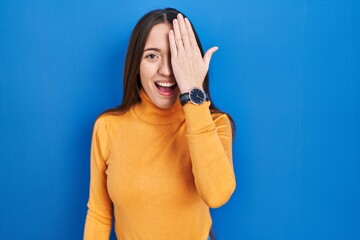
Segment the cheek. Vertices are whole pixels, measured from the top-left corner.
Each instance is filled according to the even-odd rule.
[[[150,62],[142,61],[140,65],[140,78],[142,83],[147,83],[145,82],[151,81],[151,80],[154,75],[155,71],[154,64],[148,63]]]
[[[142,60],[140,64],[140,70],[139,68],[140,74],[140,79],[142,80],[144,76],[145,73],[144,72],[145,68],[144,63]]]

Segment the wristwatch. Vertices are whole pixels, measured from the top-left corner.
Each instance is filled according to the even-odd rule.
[[[180,94],[180,102],[183,107],[186,103],[191,102],[196,105],[199,105],[205,102],[205,101],[209,101],[209,99],[208,94],[207,94],[202,90],[198,88],[194,88],[187,92]]]

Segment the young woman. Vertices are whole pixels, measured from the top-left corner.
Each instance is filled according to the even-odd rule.
[[[218,48],[212,47],[204,54],[199,40],[188,19],[175,9],[168,8],[163,10],[154,10],[143,16],[134,28],[129,44],[125,62],[123,102],[120,106],[104,113],[97,119],[94,126],[91,151],[91,171],[90,192],[84,234],[84,239],[88,240],[92,239],[97,240],[109,239],[113,214],[115,219],[115,231],[118,239],[135,240],[208,240],[212,223],[209,208],[216,208],[226,203],[232,194],[236,186],[232,160],[232,121],[230,117],[217,109],[210,101],[208,79],[207,74],[211,57]]]

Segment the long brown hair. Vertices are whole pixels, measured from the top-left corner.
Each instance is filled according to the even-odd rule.
[[[132,32],[132,33],[127,50],[124,66],[123,87],[123,96],[122,103],[116,107],[108,110],[103,113],[110,114],[121,114],[129,110],[132,106],[141,101],[139,95],[139,91],[141,87],[140,74],[139,76],[140,63],[142,58],[143,52],[147,38],[153,26],[162,23],[167,23],[172,24],[173,20],[176,19],[179,13],[186,17],[183,13],[173,8],[166,8],[164,9],[159,9],[151,11],[144,15],[138,22]],[[210,100],[209,81],[208,73],[204,80],[203,85],[204,91],[208,93]],[[225,113],[221,111],[211,101],[210,109],[212,113]],[[204,52],[200,41],[194,27],[192,27],[200,50],[203,56]],[[227,114],[231,122],[234,135],[235,129],[235,124],[231,116]]]

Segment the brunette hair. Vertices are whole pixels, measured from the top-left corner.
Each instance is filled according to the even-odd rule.
[[[138,22],[132,32],[125,59],[123,81],[123,96],[122,103],[117,107],[107,110],[102,114],[121,114],[127,112],[132,106],[141,101],[139,93],[141,87],[140,74],[140,65],[146,41],[151,30],[156,25],[162,23],[167,23],[172,24],[173,20],[176,19],[178,14],[180,13],[185,17],[185,15],[176,9],[172,8],[166,8],[164,9],[159,9],[151,11],[144,15]],[[203,89],[208,94],[210,99],[209,82],[209,77],[207,73],[203,83]],[[203,56],[204,52],[200,40],[191,22],[191,24],[200,50]],[[221,111],[211,101],[210,109],[211,113],[225,113]],[[227,114],[231,122],[233,130],[233,136],[235,131],[235,124],[231,116]]]

